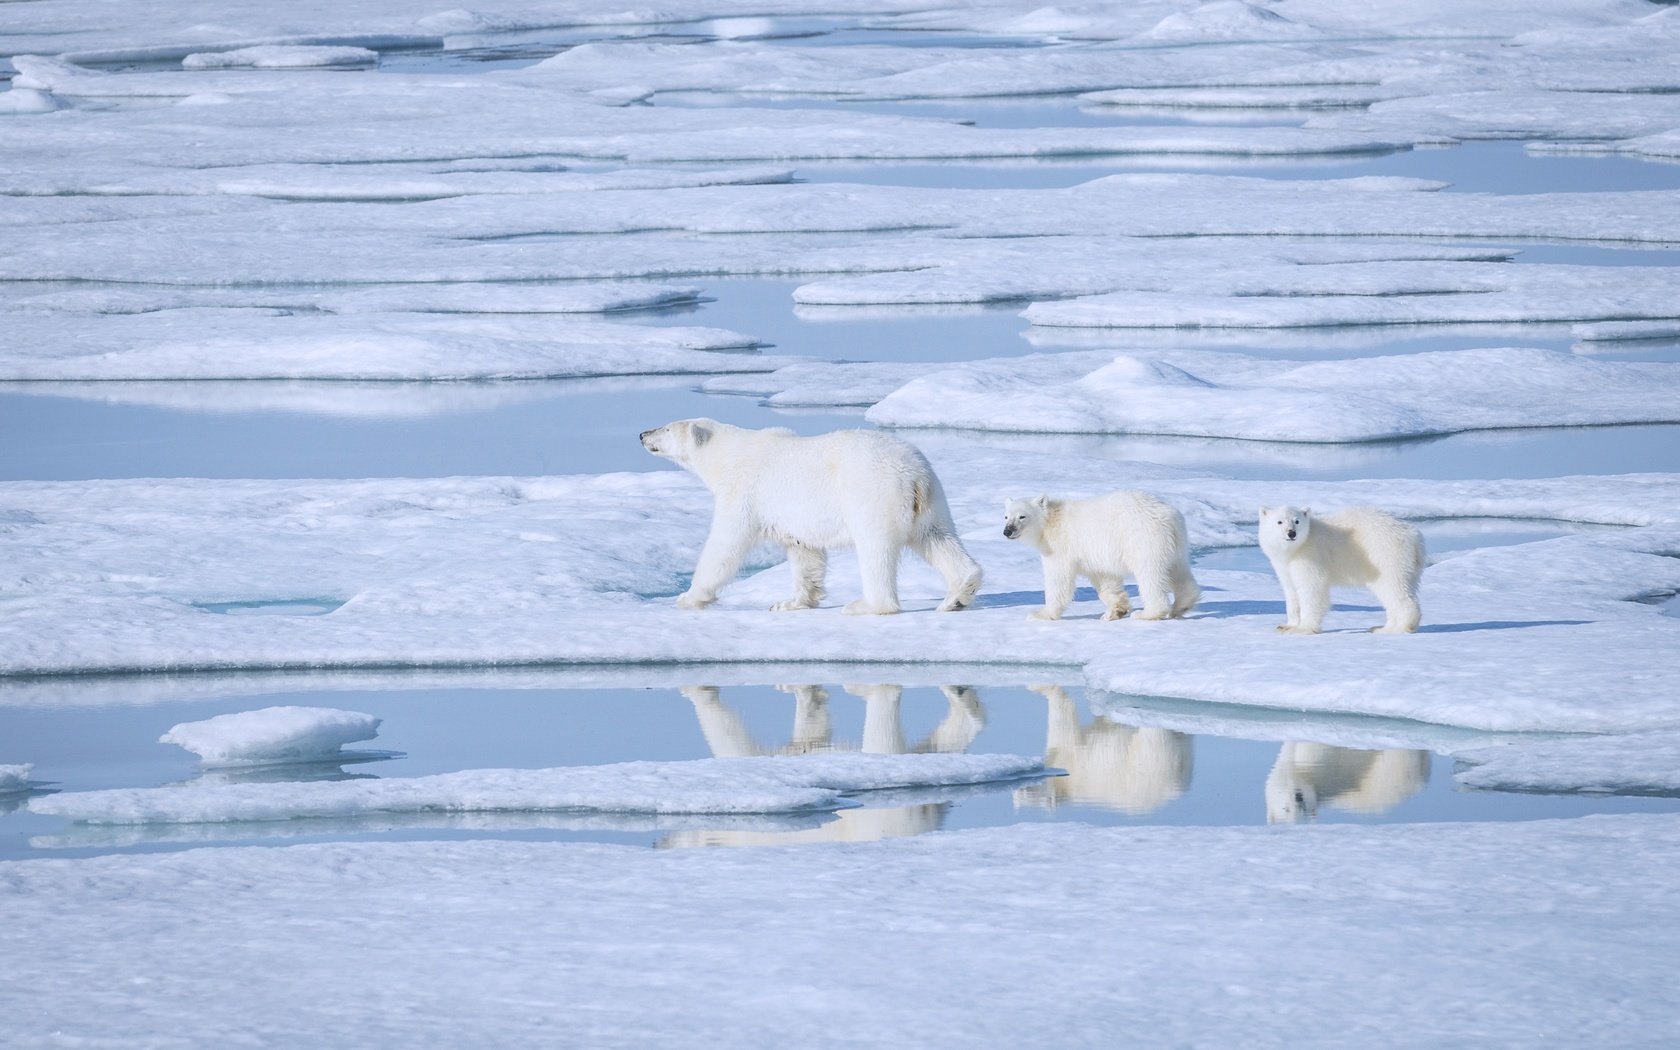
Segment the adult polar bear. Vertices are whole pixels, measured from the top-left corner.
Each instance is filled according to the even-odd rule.
[[[1367,585],[1385,607],[1385,624],[1371,630],[1381,633],[1414,633],[1420,620],[1418,591],[1425,562],[1424,544],[1418,529],[1376,508],[1358,507],[1316,517],[1309,508],[1261,507],[1259,514],[1259,542],[1285,592],[1286,622],[1277,629],[1288,634],[1318,634],[1330,605],[1330,588],[1334,585]]]
[[[759,542],[776,542],[785,548],[794,579],[794,597],[771,607],[776,610],[812,609],[823,599],[828,550],[851,546],[857,550],[864,597],[845,605],[845,613],[889,614],[898,612],[897,571],[901,551],[908,546],[941,573],[949,591],[939,610],[958,610],[971,603],[981,583],[981,570],[959,541],[942,487],[922,453],[902,440],[871,430],[846,430],[805,438],[785,428],[746,429],[702,418],[676,421],[640,434],[647,451],[675,462],[697,475],[714,495],[713,519],[690,588],[676,600],[680,608],[703,608],[716,600],[717,591],[734,578],[748,552]]]

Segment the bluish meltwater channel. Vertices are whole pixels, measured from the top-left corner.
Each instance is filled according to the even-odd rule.
[[[896,684],[890,666],[822,674],[823,680],[779,684],[718,684],[718,670],[694,669],[692,684],[678,685],[668,670],[635,687],[633,671],[617,673],[615,684],[580,688],[541,673],[468,675],[464,685],[436,675],[410,686],[390,675],[378,687],[310,686],[309,676],[210,680],[120,679],[48,693],[33,685],[0,685],[0,740],[33,761],[34,793],[0,796],[0,859],[77,856],[223,845],[475,837],[585,839],[664,847],[771,845],[829,841],[867,841],[953,829],[1040,822],[1195,825],[1511,820],[1680,809],[1678,799],[1468,791],[1456,787],[1452,751],[1526,739],[1380,719],[1319,717],[1295,730],[1283,713],[1218,708],[1216,732],[1186,730],[1193,704],[1088,695],[1076,685],[1024,684],[1020,672],[999,684],[987,684],[996,669],[952,669],[949,683],[931,684],[927,669],[908,669],[910,684]],[[217,784],[417,777],[473,769],[528,769],[822,752],[826,750],[898,753],[937,751],[1039,756],[1066,775],[1005,783],[855,794],[852,807],[831,813],[722,817],[658,817],[632,813],[366,814],[338,819],[182,824],[80,824],[30,811],[29,798],[51,793],[150,787],[185,792]],[[178,724],[286,704],[358,711],[384,719],[377,739],[348,745],[343,762],[206,770],[192,753],[157,739]]]

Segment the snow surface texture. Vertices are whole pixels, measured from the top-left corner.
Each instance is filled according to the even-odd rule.
[[[480,1046],[731,1047],[750,1045],[1111,1046],[1118,1031],[1145,1045],[1340,1046],[1540,1045],[1662,1047],[1679,1021],[1669,965],[1680,948],[1680,818],[1640,816],[1504,824],[1258,828],[1097,828],[1074,825],[1021,826],[877,843],[763,851],[634,849],[603,845],[480,841],[231,849],[0,864],[0,954],[38,954],[29,979],[0,988],[10,1045],[26,1050],[86,1041],[131,1046],[313,1043],[322,1032],[341,1047],[458,1047],[464,1031]],[[1055,973],[1054,1002],[1023,973]]]
[[[830,810],[849,804],[841,796],[862,791],[980,783],[1043,775],[1041,759],[1004,755],[903,755],[826,753],[793,757],[720,758],[682,762],[643,762],[534,770],[473,770],[425,777],[267,784],[243,783],[156,789],[121,789],[57,794],[32,801],[33,811],[96,824],[204,823],[354,817],[380,813],[493,813],[542,811],[662,814],[759,814]]]
[[[845,552],[832,558],[826,607],[802,613],[768,613],[790,586],[779,552],[765,555],[707,611],[674,609],[706,531],[711,501],[698,480],[674,471],[570,477],[308,482],[158,480],[0,485],[0,595],[33,629],[0,636],[0,670],[12,675],[79,671],[686,662],[990,663],[1083,668],[1088,685],[1114,692],[1388,716],[1492,731],[1630,731],[1675,725],[1680,620],[1636,600],[1680,592],[1680,475],[1658,474],[1509,481],[1256,482],[1197,476],[1163,467],[1009,451],[929,448],[966,544],[988,573],[977,609],[934,615],[943,584],[920,562],[905,561],[900,590],[907,612],[893,618],[845,617],[837,607],[856,596],[856,558]],[[1637,526],[1445,555],[1423,577],[1424,626],[1416,636],[1377,639],[1361,633],[1380,619],[1364,592],[1347,591],[1316,640],[1278,638],[1283,596],[1270,572],[1198,571],[1207,596],[1188,621],[1099,624],[1094,603],[1076,603],[1061,624],[1028,622],[1043,587],[1038,555],[1001,537],[1001,500],[1008,495],[1091,495],[1121,487],[1146,488],[1183,510],[1195,547],[1252,546],[1256,508],[1278,501],[1324,509],[1372,503],[1408,519],[1499,518]],[[217,616],[204,607],[222,602],[272,606],[273,616]],[[1305,652],[1317,662],[1308,681],[1298,668]],[[286,614],[293,602],[307,602],[316,615]]]
[[[375,738],[381,719],[359,712],[296,706],[276,706],[253,711],[220,715],[204,721],[177,724],[161,737],[159,742],[174,744],[198,755],[205,766],[234,766],[326,761],[343,757],[343,744]]]

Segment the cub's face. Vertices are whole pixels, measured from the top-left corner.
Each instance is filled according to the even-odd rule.
[[[1261,508],[1259,515],[1259,529],[1262,539],[1272,543],[1286,546],[1298,544],[1305,540],[1309,531],[1311,514],[1310,508],[1282,507]]]
[[[644,448],[651,453],[686,466],[691,460],[693,453],[710,439],[714,432],[716,424],[710,419],[691,419],[676,421],[641,433],[640,440]]]
[[[1044,495],[1031,499],[1007,499],[1005,505],[1005,517],[1003,533],[1006,538],[1032,542],[1042,531],[1046,501]]]

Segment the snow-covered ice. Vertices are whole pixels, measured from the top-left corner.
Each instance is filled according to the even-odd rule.
[[[902,385],[869,409],[869,421],[892,427],[944,427],[1015,432],[1168,434],[1292,442],[1354,442],[1499,428],[1680,421],[1680,366],[1599,361],[1541,350],[1506,348],[1439,352],[1327,362],[1260,359],[1206,350],[1127,355],[1092,350],[946,366]]]
[[[563,1041],[605,1047],[900,1044],[935,1046],[1111,1045],[1117,1031],[1150,1045],[1425,1046],[1466,1039],[1501,1045],[1661,1046],[1678,1019],[1669,986],[1680,921],[1680,818],[1633,816],[1500,824],[1267,828],[1096,828],[1074,825],[1022,826],[873,843],[759,851],[634,849],[604,845],[485,841],[302,846],[0,863],[7,921],[0,925],[0,952],[35,958],[30,979],[0,991],[13,1045],[31,1049],[91,1038],[141,1045],[311,1041],[324,1032],[343,1047],[458,1047],[464,1031],[485,1046]],[[1047,1005],[1040,982],[1022,982],[1022,973],[1054,973],[1057,1002]]]
[[[1634,599],[1679,591],[1680,477],[1666,474],[1500,481],[1259,482],[1224,479],[1145,465],[1008,451],[933,449],[964,540],[988,573],[978,609],[936,615],[942,584],[924,564],[906,560],[900,589],[908,611],[894,618],[847,618],[834,606],[798,614],[765,611],[787,595],[787,568],[766,551],[710,611],[674,609],[706,530],[711,498],[694,478],[669,470],[578,477],[296,482],[161,480],[1,485],[4,608],[33,627],[0,637],[0,667],[10,674],[132,670],[751,661],[1010,663],[1082,667],[1089,684],[1115,692],[1381,715],[1490,730],[1629,731],[1674,724],[1680,621]],[[1145,487],[1183,509],[1196,547],[1252,546],[1255,507],[1280,501],[1320,508],[1374,503],[1404,517],[1583,521],[1636,527],[1447,554],[1424,574],[1424,629],[1414,637],[1370,638],[1369,598],[1337,606],[1319,639],[1277,638],[1282,595],[1270,573],[1208,570],[1200,575],[1208,597],[1188,622],[1099,624],[1080,603],[1059,625],[1027,621],[1042,584],[1037,554],[1001,538],[1000,507],[1004,495],[1086,495],[1121,487]],[[337,606],[324,615],[212,616],[205,603],[299,601]],[[833,557],[828,588],[836,607],[856,595],[855,558],[843,552]],[[1295,660],[1301,652],[1332,654],[1312,683],[1300,682]]]
[[[847,805],[846,795],[865,791],[978,783],[1040,776],[1045,772],[1042,759],[1008,755],[927,754],[913,755],[824,753],[815,755],[704,759],[686,762],[645,762],[532,770],[471,770],[416,778],[196,785],[183,788],[129,789],[60,793],[31,801],[33,811],[93,824],[206,823],[357,817],[387,813],[495,813],[544,811],[661,814],[763,814],[835,809]]]
[[[1575,737],[1535,743],[1512,743],[1464,751],[1455,755],[1461,764],[1455,778],[1465,786],[1484,790],[1672,795],[1680,792],[1680,733],[1669,731],[1630,736]]]
[[[0,380],[259,379],[420,380],[511,379],[765,370],[787,360],[756,354],[752,337],[719,329],[647,326],[508,314],[491,317],[446,313],[394,314],[353,312],[336,316],[294,316],[285,309],[188,307],[174,310],[88,316],[61,312],[13,316],[7,325],[16,341],[0,357]]]
[[[1272,794],[1355,808],[1415,791],[1432,751],[1470,788],[1673,795],[1680,708],[1680,474],[1312,482],[1271,441],[1344,443],[1479,429],[1675,422],[1677,364],[1609,360],[1673,335],[1680,194],[1653,163],[1680,158],[1680,9],[1643,0],[1350,4],[1326,0],[1148,0],[1124,5],[1001,0],[931,9],[897,0],[707,0],[639,9],[585,0],[490,0],[457,10],[400,2],[178,0],[148,5],[8,4],[1,35],[0,381],[126,408],[400,418],[519,403],[541,379],[667,374],[786,406],[871,406],[874,421],[919,430],[987,582],[976,609],[937,615],[940,580],[907,561],[899,617],[842,617],[858,575],[850,553],[833,557],[826,608],[774,615],[788,572],[767,549],[708,612],[674,610],[706,530],[710,496],[681,472],[336,481],[140,480],[0,483],[0,704],[28,711],[268,694],[296,669],[316,685],[506,674],[521,681],[684,686],[713,759],[516,770],[431,756],[454,774],[291,783],[215,772],[181,784],[33,794],[29,765],[0,766],[0,791],[49,848],[101,850],[341,835],[662,834],[661,846],[860,841],[759,851],[629,849],[569,842],[358,842],[0,863],[0,957],[30,960],[30,978],[0,987],[0,1040],[9,1046],[315,1044],[386,1046],[659,1045],[1160,1045],[1661,1045],[1672,1029],[1680,818],[1647,816],[1504,824],[1248,829],[1027,826],[879,841],[940,826],[925,815],[975,780],[1021,778],[1020,807],[1089,798],[1141,817],[1189,782],[1188,734],[1218,727],[1277,745]],[[1272,575],[1210,557],[1202,605],[1188,621],[1099,623],[1091,601],[1055,625],[1027,621],[1042,585],[1037,555],[1000,537],[1005,495],[1084,495],[1144,487],[1184,510],[1198,552],[1250,548],[1259,504],[1377,505],[1431,528],[1457,522],[1551,522],[1553,538],[1437,550],[1425,575],[1420,633],[1374,638],[1375,602],[1349,590],[1316,639],[1279,638],[1283,598]],[[1036,756],[767,753],[697,681],[841,682],[897,664],[896,682],[972,681],[954,668],[1040,689],[1049,704],[1051,779]],[[814,360],[778,333],[669,324],[646,311],[701,309],[720,276],[795,281],[798,313],[922,304],[1008,304],[1025,312],[1031,345],[1075,352],[947,365],[906,364],[888,338]],[[180,725],[168,734],[215,764],[337,751],[377,719],[315,715],[284,731],[272,710]],[[1104,432],[1245,438],[1289,480],[1250,481],[1095,455]],[[1465,332],[1459,349],[1355,361],[1297,359],[1349,348],[1347,327],[1433,333]],[[1449,186],[1424,150],[1506,139],[1512,176]],[[956,751],[975,739],[981,715],[954,699],[929,748]],[[1626,184],[1579,193],[1555,173],[1597,165]],[[907,749],[903,728],[879,717],[865,728],[875,751]],[[1058,160],[1107,177],[1044,190]],[[962,161],[968,189],[908,184]],[[1036,126],[988,99],[1040,99]],[[1082,723],[1066,688],[1084,683],[1096,718]],[[1273,360],[1185,348],[1285,349]]]
[[[240,713],[221,715],[202,721],[177,724],[161,737],[159,742],[175,744],[199,756],[203,765],[216,767],[328,761],[344,757],[343,744],[375,738],[381,719],[365,713],[332,709],[295,706],[281,706]]]

